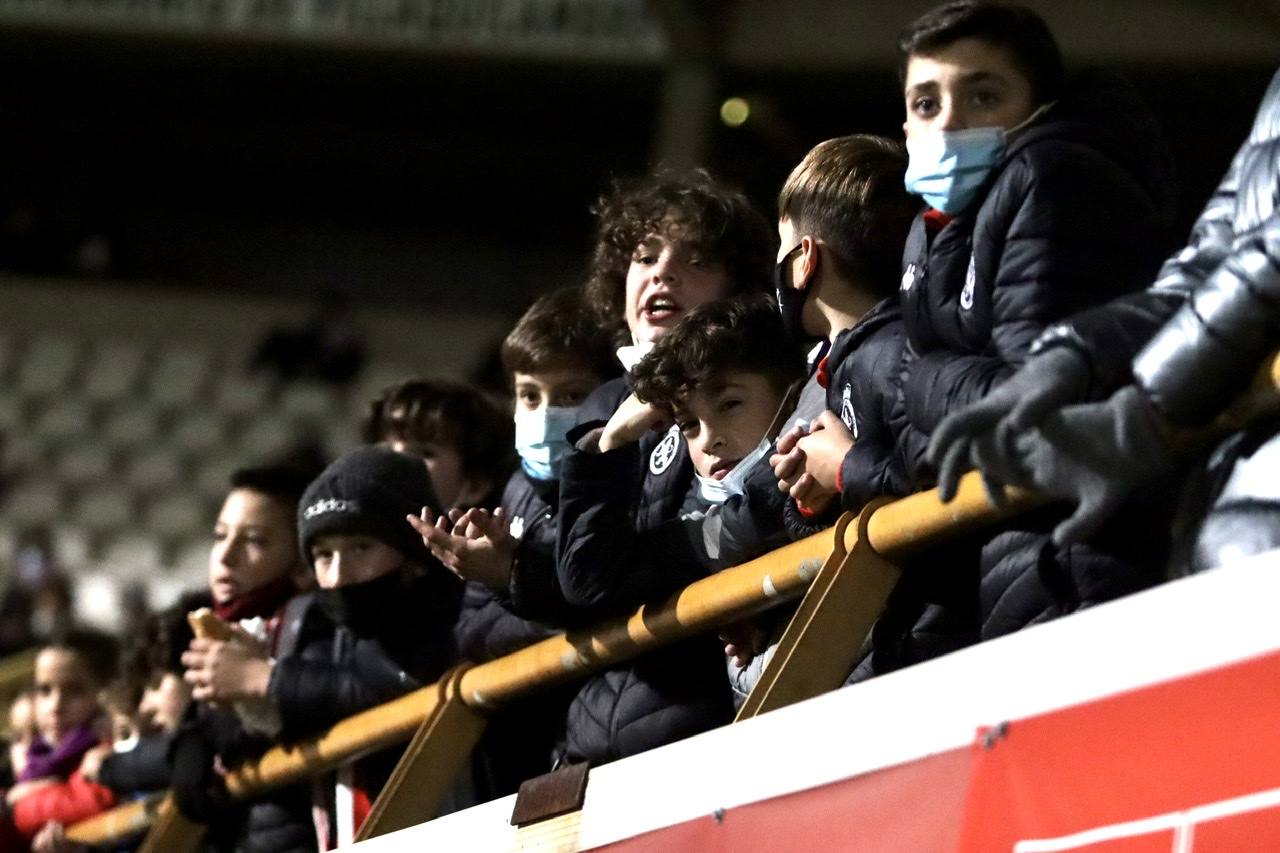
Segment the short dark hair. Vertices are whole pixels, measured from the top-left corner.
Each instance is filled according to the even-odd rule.
[[[362,430],[365,443],[372,444],[387,441],[403,441],[411,443],[436,442],[457,450],[466,477],[485,481],[496,487],[504,484],[514,467],[514,426],[510,413],[502,409],[479,388],[451,380],[419,378],[407,380],[388,386],[369,404]]]
[[[56,634],[42,649],[63,649],[71,652],[81,661],[99,687],[105,687],[114,679],[118,671],[118,646],[116,640],[110,635],[103,632],[84,628],[73,628]]]
[[[1062,90],[1065,73],[1061,51],[1046,23],[1037,13],[1023,6],[980,0],[958,0],[935,8],[915,20],[899,38],[900,78],[905,83],[908,61],[914,56],[929,56],[964,38],[975,38],[1008,51],[1014,62],[1030,83],[1034,103],[1041,104],[1055,100]]]
[[[501,358],[509,379],[516,373],[534,373],[563,366],[583,366],[604,381],[620,373],[620,366],[614,355],[611,337],[599,324],[585,299],[582,287],[565,287],[547,294],[536,300],[517,322],[502,344]]]
[[[229,482],[231,490],[245,489],[264,495],[284,505],[290,514],[294,512],[301,497],[307,486],[319,471],[307,471],[297,466],[265,466],[239,469],[232,473]]]
[[[654,348],[633,370],[631,376],[634,391],[641,400],[669,409],[695,389],[715,382],[732,370],[765,375],[780,393],[804,375],[804,363],[801,354],[784,332],[776,303],[772,298],[757,294],[744,295],[701,305],[693,310],[655,344]]]
[[[597,219],[595,242],[585,294],[601,326],[613,335],[616,346],[632,343],[623,316],[626,276],[636,247],[649,235],[678,228],[681,241],[697,247],[705,259],[724,264],[732,293],[769,290],[777,240],[767,220],[742,193],[720,184],[705,171],[699,170],[683,175],[661,173],[636,182],[619,182],[591,208]]]
[[[786,179],[778,199],[779,219],[789,219],[797,233],[812,234],[828,246],[841,276],[856,279],[883,298],[896,293],[901,268],[903,247],[910,224],[919,209],[919,201],[905,190],[903,179],[908,160],[904,147],[895,141],[872,135],[855,135],[826,140],[809,151]]]

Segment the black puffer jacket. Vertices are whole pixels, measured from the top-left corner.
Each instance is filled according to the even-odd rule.
[[[733,712],[720,644],[708,635],[650,655],[630,665],[587,679],[569,707],[562,760],[598,764],[643,751],[728,722]],[[562,467],[558,548],[608,560],[623,554],[650,531],[687,557],[693,553],[688,536],[679,521],[694,484],[693,468],[680,432],[673,430],[647,435],[634,445],[605,455],[571,450]],[[600,582],[601,573],[559,569],[564,563],[558,549],[557,560],[560,587],[566,600],[589,622],[624,611],[634,602],[673,591],[666,581],[639,578],[620,586]],[[574,442],[603,424],[631,390],[625,377],[603,385],[584,402],[582,423],[568,436]],[[626,507],[622,513],[592,509],[601,465],[608,469],[609,507]],[[684,577],[701,575],[705,570],[688,557],[676,571],[676,589]],[[575,542],[577,534],[586,537],[586,542]]]
[[[395,572],[364,583],[309,593],[293,654],[278,657],[269,682],[269,696],[280,712],[283,741],[290,742],[310,736],[345,718],[436,681],[457,659],[452,630],[459,611],[462,584],[440,565],[429,565],[423,573]],[[373,800],[385,783],[402,750],[397,747],[361,759],[355,766],[355,784]]]
[[[839,416],[856,441],[842,463],[840,477],[842,509],[858,512],[870,499],[882,496],[901,496],[911,492],[909,476],[894,437],[893,420],[901,376],[900,367],[906,341],[899,300],[892,298],[879,303],[853,326],[836,337],[826,361],[827,389],[827,408]]]
[[[208,849],[238,853],[309,853],[316,850],[316,838],[310,815],[311,799],[307,785],[294,785],[268,793],[255,800],[238,803],[230,802],[220,778],[213,770],[216,757],[225,766],[233,766],[261,754],[274,745],[273,739],[247,731],[236,714],[193,702],[173,738],[169,757],[172,789],[177,806],[186,817],[208,825]],[[282,609],[273,650],[279,658],[294,654],[310,608],[308,596],[295,596]]]
[[[1024,363],[1035,340],[1053,323],[1147,285],[1166,250],[1173,191],[1168,153],[1151,115],[1125,85],[1096,79],[1080,84],[1012,142],[979,203],[942,225],[929,211],[915,221],[905,249],[901,295],[908,342],[897,413],[901,451],[917,488],[931,487],[934,475],[923,458],[930,434],[946,415],[979,399]],[[989,637],[1154,583],[1166,553],[1161,543],[1105,533],[1089,545],[1058,550],[1047,542],[1052,516],[1044,514],[999,532],[984,545],[980,559],[982,636]]]

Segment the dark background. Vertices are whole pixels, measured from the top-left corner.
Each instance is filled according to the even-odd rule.
[[[590,239],[589,205],[614,176],[640,175],[649,167],[664,76],[658,65],[433,56],[422,52],[249,44],[184,38],[0,31],[0,163],[0,266],[13,272],[296,295],[336,286],[371,304],[515,312],[538,290],[579,280]],[[867,67],[809,70],[719,69],[718,96],[747,95],[761,116],[736,129],[715,122],[707,164],[713,172],[744,187],[771,216],[775,191],[793,164],[818,140],[851,132],[902,133],[896,71],[887,63]],[[1118,63],[1097,66],[1128,75],[1151,105],[1169,134],[1182,178],[1181,232],[1189,225],[1243,137],[1273,68],[1252,64],[1184,67]]]

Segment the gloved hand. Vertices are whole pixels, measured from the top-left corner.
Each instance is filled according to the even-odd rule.
[[[1138,488],[1175,468],[1176,460],[1170,428],[1143,393],[1135,386],[1127,386],[1104,402],[1065,407],[1046,416],[1037,428],[1018,434],[1013,442],[1014,464],[984,470],[984,476],[1027,487],[1075,503],[1075,512],[1053,530],[1053,541],[1060,546],[1084,541]]]
[[[978,464],[976,446],[982,446],[981,455],[989,461],[1009,463],[1007,455],[1013,439],[1018,433],[1038,424],[1051,412],[1071,403],[1085,402],[1089,391],[1091,371],[1085,357],[1072,346],[1053,346],[1030,359],[1023,367],[979,401],[947,416],[932,434],[927,454],[928,461],[938,470],[938,488],[943,502],[954,497],[961,475]],[[998,501],[1002,495],[990,480],[985,482],[993,501]]]

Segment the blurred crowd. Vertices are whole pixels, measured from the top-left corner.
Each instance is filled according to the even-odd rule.
[[[948,501],[974,468],[996,504],[1015,485],[1052,497],[1044,507],[911,558],[870,636],[847,639],[862,650],[849,684],[1280,545],[1280,499],[1274,414],[1232,408],[1280,341],[1280,75],[1269,86],[1250,132],[1189,236],[1171,233],[1175,192],[1171,157],[1156,120],[1122,78],[1068,73],[1048,26],[1026,7],[965,0],[936,8],[907,25],[900,43],[905,142],[860,133],[818,143],[780,187],[774,221],[704,171],[654,174],[610,186],[594,207],[595,239],[584,279],[538,298],[509,332],[500,352],[512,397],[501,404],[476,387],[424,375],[390,385],[368,404],[360,446],[328,464],[243,467],[227,481],[209,552],[207,588],[156,614],[140,609],[121,643],[70,625],[66,584],[37,535],[19,548],[15,578],[0,607],[0,651],[38,645],[34,687],[11,706],[5,849],[69,850],[64,827],[131,797],[170,788],[183,815],[206,826],[208,850],[279,851],[331,850],[340,825],[361,823],[396,762],[395,748],[359,759],[350,775],[350,803],[322,780],[235,802],[222,781],[235,764],[434,681],[456,663],[488,661],[548,636],[620,615],[826,527],[872,500],[937,488]],[[509,794],[523,781],[569,763],[606,763],[727,723],[768,663],[789,614],[786,607],[497,710],[442,812]],[[263,342],[259,360],[289,377],[303,370],[302,350],[324,354],[321,376],[349,380],[362,355],[342,326],[340,310]]]

